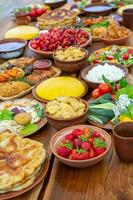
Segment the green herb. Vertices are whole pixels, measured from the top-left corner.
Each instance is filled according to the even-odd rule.
[[[20,131],[21,136],[22,135],[28,135],[32,133],[33,133],[38,130],[38,125],[36,124],[31,124],[31,123],[27,125]]]
[[[71,142],[65,144],[61,144],[61,146],[66,147],[71,150],[72,150],[73,146]]]
[[[80,148],[78,149],[77,147],[76,151],[79,153],[83,153],[87,151],[85,150]]]
[[[118,99],[120,95],[124,94],[128,95],[129,98],[133,99],[133,86],[127,85],[126,87],[119,89],[117,93],[116,94],[117,99]]]
[[[10,111],[6,109],[5,109],[1,111],[0,114],[0,121],[8,120],[12,120],[13,118],[13,113]]]
[[[34,107],[37,113],[37,115],[39,118],[43,118],[45,116],[43,107],[39,105],[41,104],[38,103],[34,105]]]
[[[125,78],[122,78],[119,82],[120,88],[123,88],[127,86],[127,82]]]
[[[96,138],[95,137],[94,142],[95,147],[106,147],[106,143],[102,140],[98,139],[100,138]]]
[[[80,138],[82,142],[86,142],[87,140],[87,138],[83,135],[82,134]]]
[[[91,26],[91,29],[93,29],[97,27],[108,27],[109,25],[109,21],[102,21],[104,22],[99,22]]]

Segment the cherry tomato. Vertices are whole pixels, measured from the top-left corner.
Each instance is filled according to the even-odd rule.
[[[131,49],[130,47],[128,50],[128,54],[133,54],[133,48]]]
[[[98,98],[100,96],[99,89],[95,89],[94,91],[93,89],[92,96],[94,98]]]
[[[128,60],[129,56],[128,54],[123,54],[122,56],[123,60]]]
[[[120,85],[118,84],[115,85],[115,89],[117,92],[120,88]]]
[[[101,61],[94,59],[96,60],[93,60],[94,65],[95,64],[99,64],[100,62]]]
[[[98,87],[100,95],[107,93],[109,93],[111,90],[110,86],[106,83],[101,83],[101,85],[100,83]]]
[[[29,15],[31,18],[35,18],[36,16],[36,11],[35,10],[31,10],[29,13]]]
[[[111,60],[115,58],[114,57],[110,55],[108,55],[106,56],[107,60]]]

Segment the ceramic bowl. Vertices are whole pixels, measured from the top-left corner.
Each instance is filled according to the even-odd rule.
[[[66,5],[67,0],[62,0],[53,2],[49,2],[45,0],[43,0],[43,3],[48,6],[52,9],[55,9],[60,7],[64,5],[65,3]]]
[[[132,31],[128,30],[128,34],[121,38],[115,39],[109,39],[111,40],[107,39],[106,38],[105,33],[103,33],[100,35],[100,39],[107,45],[125,45],[127,42],[131,34],[131,32]]]
[[[48,123],[53,127],[58,130],[60,130],[67,127],[74,125],[80,124],[84,124],[86,120],[87,117],[88,105],[86,101],[84,99],[80,98],[79,98],[78,97],[76,98],[82,101],[82,103],[84,103],[86,108],[85,109],[84,113],[81,115],[77,117],[71,119],[65,120],[67,119],[57,119],[51,116],[45,111],[45,113]]]
[[[66,61],[58,60],[60,59],[56,58],[55,53],[57,52],[55,52],[53,56],[56,67],[57,67],[63,71],[70,73],[73,73],[78,71],[84,67],[86,66],[87,62],[88,55],[88,51],[87,50],[82,48],[81,50],[84,52],[85,52],[85,56],[81,59],[73,61]]]
[[[47,51],[37,50],[31,47],[31,40],[28,45],[29,49],[35,53],[45,58],[53,58],[53,55],[54,51]],[[91,44],[92,40],[91,34],[89,32],[88,34],[89,38],[86,43],[85,43],[79,46],[82,48],[85,48],[89,45]]]
[[[88,72],[89,71],[94,67],[98,65],[99,64],[94,64],[96,65],[91,65],[83,69],[80,74],[81,77],[86,83],[90,88],[95,89],[99,87],[97,86],[101,83],[97,83],[89,81],[86,77],[86,76]],[[125,78],[128,74],[128,69],[125,67],[119,64],[107,62],[106,63],[113,65],[114,65],[119,68],[123,70],[125,73]],[[103,62],[102,64],[104,64]]]
[[[27,44],[27,41],[22,39],[14,38],[10,38],[12,39],[4,39],[0,40],[0,44],[4,44],[12,42],[16,42],[24,44],[20,47],[16,48],[15,48],[11,50],[6,50],[6,48],[3,52],[3,50],[0,50],[0,58],[5,59],[11,59],[20,57],[24,52],[25,48]]]
[[[114,138],[114,143],[116,152],[120,160],[122,160],[124,162],[132,162],[133,164],[133,122],[121,122],[114,126],[113,130]]]
[[[93,4],[89,4],[84,7],[83,10],[84,11],[86,15],[90,15],[93,14],[103,16],[110,14],[112,11],[112,6],[110,4],[102,3],[91,3]],[[95,9],[91,10],[88,10],[88,8],[92,8],[91,7]],[[105,10],[104,7],[102,10],[102,7],[103,7],[106,6]],[[101,8],[101,9],[98,9],[98,7]]]
[[[102,161],[109,151],[111,146],[111,138],[109,134],[105,131],[104,130],[94,126],[88,125],[75,125],[77,126],[72,126],[64,129],[56,133],[52,138],[50,142],[50,146],[53,153],[59,161],[60,161],[65,164],[69,166],[78,168],[89,167],[94,165]],[[106,151],[102,154],[96,157],[90,159],[82,160],[72,160],[65,158],[62,157],[57,154],[57,147],[60,141],[65,138],[66,135],[75,129],[82,129],[84,128],[91,128],[95,131],[98,131],[105,140],[107,145],[107,147]]]

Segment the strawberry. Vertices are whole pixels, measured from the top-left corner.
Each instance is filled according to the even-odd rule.
[[[98,147],[94,149],[95,153],[96,157],[97,156],[103,153],[106,149],[102,147]]]
[[[58,146],[57,149],[57,153],[61,156],[65,158],[69,156],[71,152],[71,150],[66,147],[60,146]]]
[[[88,141],[89,143],[93,143],[94,139],[94,137],[93,139],[92,137],[88,139]]]
[[[95,157],[95,153],[93,149],[94,148],[91,148],[89,154],[89,158],[94,158]]]
[[[129,55],[125,53],[125,54],[122,55],[123,60],[128,60],[129,56]]]
[[[77,137],[82,134],[82,130],[80,129],[74,129],[72,132],[73,137]]]
[[[91,146],[88,142],[84,142],[81,144],[81,148],[87,151],[89,151],[91,147]]]
[[[92,136],[96,138],[100,136],[100,134],[96,131],[95,130],[92,134]]]
[[[79,148],[80,147],[82,143],[80,139],[79,138],[75,138],[73,141],[74,148]]]
[[[65,139],[72,141],[73,139],[74,138],[72,133],[68,134],[65,136]]]
[[[72,150],[71,157],[72,160],[84,160],[89,158],[89,152],[86,151],[82,149],[80,149],[74,150],[76,149]]]
[[[93,146],[96,157],[97,156],[103,153],[106,149],[106,144],[104,140],[99,138],[95,138],[94,141]]]

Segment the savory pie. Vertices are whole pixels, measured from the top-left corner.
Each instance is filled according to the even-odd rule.
[[[37,21],[38,20],[39,27],[42,29],[47,28],[57,27],[70,26],[76,23],[77,19],[77,13],[66,9],[56,9],[52,11],[50,11],[45,13],[39,17],[38,17]]]
[[[14,133],[6,132],[4,132],[0,134],[0,193],[4,193],[12,191],[17,191],[22,189],[32,184],[35,179],[39,173],[43,163],[44,163],[46,155],[46,152],[44,148],[42,143],[32,140],[27,138],[25,139],[18,135]]]

